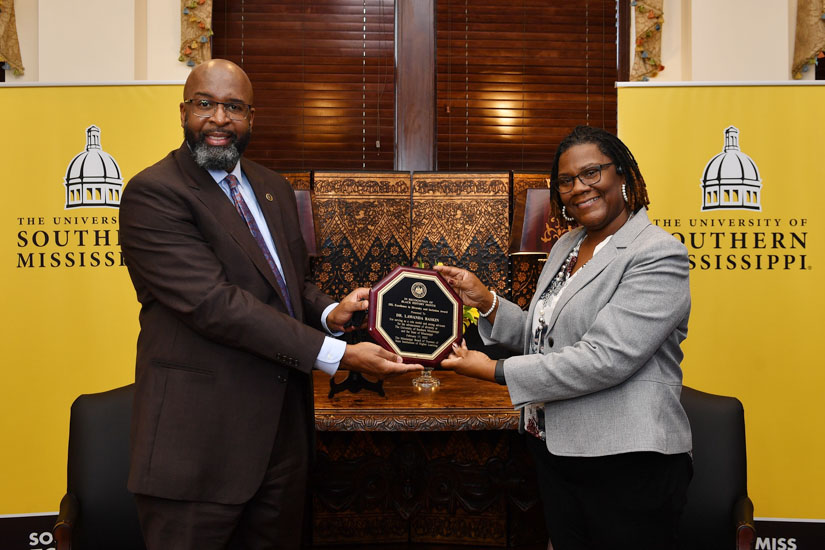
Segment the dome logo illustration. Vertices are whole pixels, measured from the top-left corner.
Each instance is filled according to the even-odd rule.
[[[702,211],[721,210],[750,210],[761,211],[761,192],[762,184],[758,168],[754,161],[746,154],[741,151],[739,144],[739,129],[731,125],[725,131],[725,143],[723,151],[712,158],[705,167],[701,181],[702,195]]]
[[[76,155],[68,165],[64,182],[66,190],[66,209],[75,208],[119,207],[121,191],[123,184],[121,171],[115,159],[109,154],[102,150],[100,142],[100,129],[93,124],[86,129],[86,146],[84,151]]]

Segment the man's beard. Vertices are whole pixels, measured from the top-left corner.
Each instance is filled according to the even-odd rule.
[[[224,170],[229,172],[236,166],[250,139],[251,130],[241,135],[233,134],[233,141],[227,146],[213,146],[206,144],[204,134],[197,135],[189,129],[188,124],[184,124],[184,131],[185,139],[192,152],[195,163],[202,168],[209,170]]]

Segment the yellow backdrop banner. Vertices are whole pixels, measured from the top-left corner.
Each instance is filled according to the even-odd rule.
[[[122,187],[134,174],[163,157],[182,142],[178,111],[182,85],[130,85],[126,86],[66,86],[0,87],[0,104],[4,105],[2,184],[7,197],[0,203],[2,276],[0,345],[3,355],[3,381],[0,385],[0,470],[1,474],[0,515],[55,512],[65,488],[69,412],[72,401],[80,394],[107,390],[133,382],[138,304],[120,254],[118,238],[119,200]]]
[[[683,365],[686,385],[708,392],[739,397],[745,408],[749,490],[758,518],[825,519],[825,399],[825,361],[822,350],[823,334],[825,247],[825,164],[821,159],[825,131],[821,115],[825,88],[818,86],[626,86],[618,89],[618,133],[637,158],[650,191],[650,218],[685,243],[691,258],[692,311]]]

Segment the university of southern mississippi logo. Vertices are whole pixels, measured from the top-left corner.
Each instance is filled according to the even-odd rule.
[[[725,143],[723,151],[712,158],[705,167],[702,178],[702,211],[721,210],[752,210],[761,211],[761,190],[762,186],[758,168],[752,159],[746,154],[742,152],[739,146],[739,130],[733,126],[729,126],[725,131]]]
[[[65,209],[76,208],[119,207],[122,184],[121,171],[115,159],[101,148],[100,139],[100,129],[93,124],[86,129],[86,147],[84,151],[76,155],[68,165],[65,178],[66,198]]]

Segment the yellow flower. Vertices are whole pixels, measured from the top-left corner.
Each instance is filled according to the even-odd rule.
[[[470,324],[477,324],[479,316],[477,309],[473,307],[463,306],[463,325],[465,329],[469,327]]]

